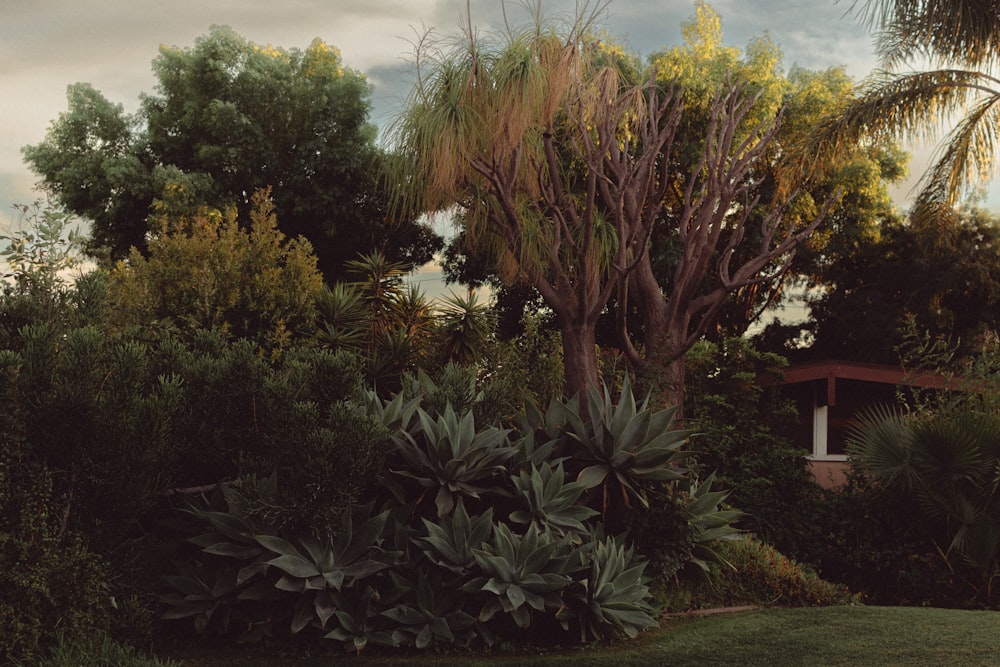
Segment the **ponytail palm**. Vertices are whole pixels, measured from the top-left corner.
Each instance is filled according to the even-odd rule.
[[[679,114],[676,96],[658,89],[653,77],[638,81],[631,60],[614,52],[588,33],[597,13],[582,12],[573,24],[561,30],[540,23],[502,35],[497,43],[488,43],[470,31],[455,50],[435,50],[437,45],[422,42],[417,49],[417,85],[392,131],[395,160],[388,179],[398,187],[403,210],[432,211],[458,206],[467,240],[492,255],[504,280],[526,282],[534,286],[560,319],[569,394],[597,385],[595,325],[619,283],[642,254],[661,209],[668,179],[662,177]]]

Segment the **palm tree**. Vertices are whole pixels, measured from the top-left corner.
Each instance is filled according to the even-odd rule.
[[[939,146],[933,163],[923,177],[913,214],[918,221],[926,221],[952,209],[959,196],[974,184],[986,181],[995,168],[1000,134],[1000,79],[995,74],[1000,61],[1000,0],[865,0],[850,7],[877,35],[877,50],[883,68],[861,84],[854,99],[829,117],[812,138],[814,147],[838,150],[864,142],[922,140],[934,137],[948,120],[959,119]],[[926,64],[929,69],[903,71],[908,64]]]
[[[979,592],[989,600],[1000,572],[1000,417],[994,412],[983,412],[967,405],[948,411],[900,414],[885,408],[876,408],[860,416],[851,426],[848,445],[854,466],[870,474],[875,481],[891,491],[911,498],[930,523],[950,539],[948,545],[938,545],[938,549],[950,562],[967,564],[980,573],[982,586]]]

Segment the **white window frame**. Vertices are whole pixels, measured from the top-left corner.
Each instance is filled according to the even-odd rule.
[[[848,457],[843,454],[828,454],[828,438],[829,406],[825,405],[820,405],[814,399],[813,414],[812,455],[808,457],[810,460],[823,461],[847,461]]]

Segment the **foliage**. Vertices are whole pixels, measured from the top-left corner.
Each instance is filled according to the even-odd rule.
[[[183,331],[198,329],[216,329],[231,337],[253,339],[263,350],[276,354],[289,345],[293,335],[311,331],[316,314],[314,304],[322,282],[310,244],[301,237],[288,242],[278,227],[269,189],[253,194],[247,229],[239,227],[235,206],[222,213],[209,210],[174,218],[164,214],[156,219],[157,228],[148,241],[148,259],[136,249],[112,270],[109,283],[109,310],[113,323],[120,327],[176,326]]]
[[[721,485],[731,490],[727,502],[746,513],[738,524],[786,553],[796,553],[808,512],[820,500],[819,489],[807,467],[804,449],[796,445],[798,415],[794,405],[774,390],[763,387],[760,378],[778,377],[787,363],[783,357],[758,350],[752,342],[742,338],[731,338],[718,343],[704,341],[694,346],[688,355],[689,377],[686,410],[698,433],[692,440],[692,456],[703,475],[714,474]]]
[[[996,435],[999,425],[995,414],[960,409],[924,415],[899,415],[887,410],[874,410],[859,417],[848,437],[848,448],[855,466],[870,473],[875,480],[891,491],[913,499],[927,519],[942,529],[948,542],[933,544],[953,571],[969,569],[970,584],[974,592],[972,599],[991,605],[997,604],[994,583],[1000,576],[1000,530],[997,485],[1000,468],[1000,448]]]
[[[761,244],[731,272],[730,263],[749,215],[739,202],[755,198],[747,175],[774,136],[773,115],[763,122],[750,122],[751,131],[735,139],[734,130],[743,123],[760,96],[747,92],[742,82],[722,82],[714,93],[697,160],[677,159],[674,142],[681,116],[681,92],[656,80],[656,70],[638,71],[635,60],[592,36],[595,14],[583,10],[566,26],[549,25],[537,14],[529,27],[509,30],[492,44],[470,30],[459,46],[447,51],[427,38],[416,46],[417,84],[392,133],[397,160],[389,173],[401,191],[405,210],[431,211],[458,204],[465,244],[488,257],[506,283],[525,282],[533,286],[556,315],[563,341],[567,389],[570,396],[598,384],[595,344],[596,319],[617,293],[620,302],[621,343],[634,363],[641,362],[625,328],[627,291],[633,290],[646,332],[646,346],[655,361],[663,341],[673,341],[685,350],[689,336],[699,337],[729,292],[764,280],[765,269],[785,256],[823,217],[818,215],[800,230],[790,231],[780,224],[786,201],[767,201]],[[668,218],[667,194],[675,179],[682,198],[669,232],[690,247],[679,256],[705,258],[677,271],[668,307],[654,277],[646,246],[657,224]],[[692,297],[709,272],[707,262],[713,255],[727,259],[716,264],[723,288]],[[733,233],[720,247],[718,231],[724,227]],[[696,333],[690,334],[685,325],[697,317]],[[695,234],[682,231],[692,227],[707,231]],[[686,327],[675,342],[682,321]]]
[[[473,556],[482,575],[464,584],[463,591],[479,594],[484,599],[477,618],[482,622],[487,622],[500,612],[508,614],[518,627],[526,628],[530,625],[533,611],[543,613],[561,608],[563,604],[561,592],[569,586],[574,567],[571,563],[573,547],[568,539],[556,537],[531,523],[523,534],[515,533],[503,523],[494,526],[492,542],[488,542],[480,549],[473,550]]]
[[[569,533],[583,533],[586,529],[583,522],[599,513],[595,510],[578,504],[580,497],[587,489],[587,485],[580,482],[567,483],[562,462],[553,467],[550,463],[544,462],[538,467],[531,465],[529,470],[523,470],[511,480],[516,491],[516,499],[523,503],[524,509],[513,511],[510,516],[511,521],[522,524],[534,523],[551,531],[559,536]]]
[[[235,203],[245,220],[250,193],[271,186],[282,231],[290,237],[304,236],[313,246],[322,273],[331,281],[342,275],[342,264],[360,252],[384,246],[394,259],[420,264],[430,259],[439,242],[426,226],[409,221],[390,228],[384,221],[387,207],[374,178],[382,156],[375,144],[375,128],[368,123],[370,87],[363,75],[344,66],[339,50],[316,38],[304,51],[254,44],[227,27],[215,26],[189,49],[163,45],[153,63],[157,92],[142,96],[139,110],[131,116],[86,83],[67,87],[68,109],[53,122],[42,143],[24,148],[25,160],[66,209],[93,221],[94,246],[107,246],[116,260],[125,257],[132,246],[145,250],[146,221],[156,201],[171,212],[189,212],[203,205],[223,209]]]
[[[566,628],[571,617],[580,624],[581,641],[586,641],[588,635],[597,638],[618,635],[636,637],[640,631],[658,625],[653,615],[655,611],[649,601],[643,564],[636,564],[633,551],[620,544],[613,537],[592,544],[588,557],[590,568],[589,576],[581,581],[570,595],[569,604],[557,615]]]
[[[72,216],[47,202],[37,201],[32,205],[16,206],[19,216],[10,235],[0,235],[0,242],[7,242],[0,254],[6,267],[0,271],[0,346],[6,347],[22,326],[41,322],[66,323],[74,320],[74,306],[80,306],[78,297],[82,295],[81,290],[74,290],[70,272],[75,268],[82,268],[80,253],[81,238],[77,229],[73,228]]]
[[[935,135],[942,127],[941,118],[955,119],[952,128],[940,145],[933,165],[924,176],[913,214],[918,226],[935,225],[948,218],[962,191],[986,179],[995,166],[1000,91],[992,74],[1000,57],[1000,19],[991,5],[957,0],[936,0],[920,3],[898,0],[868,0],[857,5],[856,12],[877,34],[877,47],[884,67],[865,80],[848,102],[834,108],[814,132],[810,142],[820,156],[837,151],[848,151],[860,143],[887,138],[920,139]],[[903,69],[910,64],[918,69]]]
[[[87,548],[79,536],[66,530],[65,515],[69,501],[54,489],[52,472],[31,458],[31,442],[26,436],[23,413],[16,389],[17,369],[5,358],[0,364],[0,393],[5,407],[0,419],[0,566],[6,574],[0,582],[0,655],[13,659],[48,650],[60,634],[71,640],[108,626],[112,602],[107,585],[109,573],[106,563]]]
[[[379,250],[352,260],[346,264],[347,275],[355,280],[349,283],[339,283],[321,293],[319,301],[320,325],[316,337],[321,345],[331,350],[348,350],[360,354],[365,361],[365,373],[369,381],[385,398],[400,390],[402,375],[413,370],[432,354],[435,319],[430,303],[414,285],[406,289],[403,281],[408,267],[403,263],[389,261]]]
[[[870,604],[907,605],[966,606],[968,597],[966,585],[952,573],[932,544],[946,540],[940,529],[926,520],[920,512],[915,512],[913,500],[880,486],[869,484],[865,478],[855,476],[840,488],[822,491],[817,500],[803,507],[800,513],[801,528],[790,556],[815,568],[824,579],[841,584],[858,593]]]
[[[546,405],[552,400],[562,396],[565,384],[562,351],[558,332],[545,327],[541,317],[536,314],[526,314],[521,320],[523,331],[508,340],[499,342],[488,350],[487,357],[482,364],[486,378],[504,387],[504,400],[511,405],[508,415],[523,413],[529,404]]]
[[[607,537],[583,494],[591,485],[575,480],[581,464],[571,473],[553,441],[535,449],[535,462],[522,468],[524,449],[516,457],[506,431],[493,426],[477,429],[471,412],[457,413],[448,402],[435,419],[420,404],[437,390],[426,376],[414,381],[416,394],[383,401],[372,392],[357,410],[389,427],[396,449],[386,463],[389,470],[405,471],[413,484],[371,489],[369,495],[380,509],[342,521],[336,538],[314,537],[304,528],[265,526],[266,514],[254,509],[268,501],[256,502],[237,486],[222,490],[227,508],[195,509],[191,515],[201,527],[188,542],[198,550],[186,555],[177,575],[168,579],[176,591],[163,598],[171,607],[167,618],[202,618],[196,629],[236,632],[235,619],[258,635],[285,632],[336,639],[348,651],[359,651],[372,644],[426,648],[443,644],[494,643],[516,631],[542,637],[560,627],[578,633],[581,639],[632,636],[655,623],[646,576],[647,561],[621,537]],[[694,556],[697,545],[729,534],[734,516],[718,509],[723,495],[710,491],[710,482],[698,487],[677,487],[695,531],[688,557]],[[626,432],[669,425],[625,393],[623,413],[597,399],[592,408],[613,410],[604,420],[637,421]],[[558,401],[534,428],[549,429],[567,448],[578,446],[570,434],[570,424],[581,420]],[[670,462],[647,453],[647,486],[660,466],[683,479]],[[418,511],[433,494],[437,500],[433,512]],[[632,434],[641,442],[659,443],[659,438]],[[618,422],[605,437],[622,437]],[[591,505],[604,502],[599,496],[590,498]]]
[[[1000,233],[997,219],[983,209],[955,209],[953,223],[939,222],[939,229],[933,236],[912,225],[890,220],[880,227],[879,236],[834,259],[824,274],[828,287],[811,300],[812,332],[815,338],[812,348],[817,355],[882,363],[896,363],[900,361],[895,349],[904,342],[902,334],[909,318],[916,330],[955,341],[960,358],[976,353],[994,328],[1000,301],[1000,265],[997,261]],[[920,281],[911,280],[914,275],[923,276]]]
[[[181,663],[167,658],[147,657],[130,646],[119,644],[105,634],[92,634],[76,639],[71,639],[61,633],[54,647],[44,655],[40,654],[14,663],[15,667],[104,667],[112,664],[118,667],[180,667]]]
[[[586,486],[600,490],[602,517],[613,526],[620,520],[626,509],[633,509],[633,502],[648,508],[649,503],[644,493],[644,484],[682,480],[687,470],[679,465],[688,453],[680,451],[692,431],[670,429],[677,409],[673,408],[655,411],[648,407],[649,397],[637,405],[632,392],[630,382],[626,381],[619,401],[615,405],[606,387],[602,393],[591,389],[580,402],[575,398],[567,402],[553,401],[545,418],[547,423],[557,422],[565,425],[562,435],[568,443],[569,456],[579,470],[576,479]]]
[[[850,603],[857,600],[844,586],[833,584],[818,577],[813,571],[781,554],[773,547],[755,538],[748,538],[724,542],[719,549],[726,564],[718,568],[718,576],[697,591],[692,603],[705,608],[748,605],[763,606],[821,606]]]
[[[479,303],[475,294],[471,292],[465,297],[454,294],[444,298],[439,310],[438,330],[440,355],[441,360],[463,364],[473,364],[482,360],[493,329],[493,323],[489,306]]]
[[[495,426],[476,431],[473,413],[469,412],[460,417],[449,405],[435,421],[421,409],[417,409],[418,428],[412,433],[403,432],[404,440],[397,445],[401,467],[393,471],[415,482],[422,491],[416,501],[417,506],[426,498],[433,500],[437,515],[441,518],[451,513],[459,496],[478,500],[483,493],[495,492],[504,464],[514,453],[514,448],[507,443],[507,433]]]

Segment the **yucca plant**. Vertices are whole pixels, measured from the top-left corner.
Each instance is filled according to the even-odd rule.
[[[523,535],[516,534],[503,523],[494,527],[492,542],[473,552],[478,568],[485,576],[475,578],[461,588],[466,592],[484,594],[486,598],[479,612],[478,621],[487,622],[500,612],[507,613],[519,627],[525,628],[530,626],[532,611],[558,610],[562,604],[561,594],[572,581],[571,576],[583,566],[572,561],[573,547],[570,541],[540,530],[532,523]]]
[[[458,497],[478,499],[485,493],[503,494],[504,490],[498,483],[505,469],[504,465],[516,451],[509,445],[506,430],[490,427],[477,432],[472,412],[459,417],[449,404],[441,416],[434,420],[421,409],[416,410],[420,426],[416,435],[403,431],[401,439],[397,442],[401,466],[393,471],[416,482],[423,490],[417,504],[433,493],[437,516],[445,516],[451,513]]]
[[[579,625],[581,643],[591,637],[598,639],[622,635],[634,638],[642,629],[656,627],[655,610],[650,603],[651,598],[644,572],[646,563],[636,558],[633,551],[621,544],[612,536],[595,543],[588,549],[583,557],[590,565],[589,577],[581,580],[569,589],[566,604],[559,610],[557,617],[564,629],[568,629],[573,620]]]
[[[437,325],[439,340],[438,344],[443,360],[466,365],[476,363],[482,359],[485,347],[490,338],[493,326],[493,320],[489,306],[479,304],[474,293],[470,293],[465,297],[453,293],[442,299]]]
[[[344,349],[356,352],[364,351],[366,341],[368,312],[364,305],[359,289],[339,283],[331,287],[323,286],[317,298],[317,307],[320,322],[316,337],[320,344],[334,350]]]

